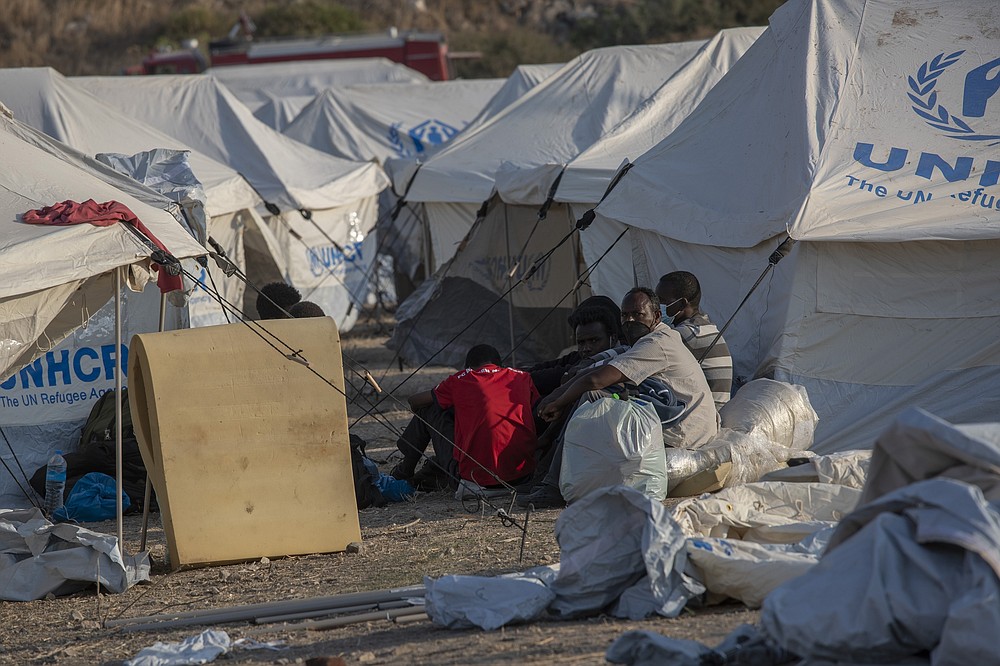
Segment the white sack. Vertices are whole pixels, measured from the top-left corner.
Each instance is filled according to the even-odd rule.
[[[683,573],[685,564],[684,535],[661,503],[643,496],[637,491],[620,485],[595,491],[565,509],[556,523],[555,534],[561,550],[560,572],[550,588],[557,596],[549,610],[562,617],[575,617],[600,612],[646,575],[656,602],[656,612],[667,617],[677,616],[689,599],[705,591],[700,584]]]
[[[435,624],[452,629],[478,627],[485,630],[494,630],[512,623],[530,621],[542,614],[556,596],[547,586],[554,576],[554,570],[549,567],[539,567],[522,573],[496,577],[446,575],[437,579],[425,578],[426,593],[424,598],[427,613]]]
[[[693,537],[686,542],[688,561],[696,567],[702,582],[709,593],[740,601],[751,608],[758,608],[769,593],[783,583],[805,573],[818,562],[826,539],[809,538],[797,544],[760,544],[747,541]],[[822,531],[828,534],[832,527]]]
[[[148,553],[131,556],[121,555],[116,538],[67,523],[54,525],[46,520],[38,508],[15,510],[0,509],[0,599],[11,601],[29,601],[43,598],[48,594],[63,595],[75,592],[99,581],[102,591],[120,594],[136,583],[149,579]]]
[[[722,490],[714,495],[686,500],[676,506],[673,513],[674,518],[687,535],[745,540],[760,543],[796,543],[814,533],[839,521],[855,507],[861,494],[860,490],[830,484],[808,483],[798,484],[774,482],[759,482]]]
[[[575,411],[566,427],[560,479],[560,492],[568,502],[572,502],[597,489],[622,484],[655,499],[662,500],[667,494],[666,463],[660,419],[649,404],[639,401],[602,398],[581,406]]]

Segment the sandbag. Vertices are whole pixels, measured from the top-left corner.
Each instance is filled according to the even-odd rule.
[[[667,494],[666,462],[660,418],[646,401],[602,398],[577,408],[566,427],[560,479],[560,492],[569,503],[599,488],[622,485],[635,489],[652,498],[662,500]]]

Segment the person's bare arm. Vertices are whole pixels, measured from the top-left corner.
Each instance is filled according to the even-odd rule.
[[[627,379],[618,369],[611,365],[603,365],[580,374],[571,382],[562,386],[540,402],[537,410],[540,417],[547,421],[555,421],[565,408],[576,403],[579,398],[588,391],[602,389],[614,384],[623,382]]]
[[[409,396],[408,401],[411,411],[430,406],[434,403],[433,391],[428,390]]]

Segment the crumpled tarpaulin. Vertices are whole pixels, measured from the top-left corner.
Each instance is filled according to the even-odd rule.
[[[775,481],[804,483],[813,482],[835,484],[860,489],[866,484],[872,455],[872,450],[849,450],[825,455],[811,456],[807,462],[770,472],[762,477],[760,481]]]
[[[524,572],[493,577],[447,575],[437,579],[425,578],[425,610],[434,623],[452,629],[476,627],[486,630],[493,630],[512,623],[532,620],[542,614],[556,596],[547,586],[553,581],[558,569],[558,565],[552,567],[538,567]]]
[[[170,252],[126,205],[116,201],[98,203],[91,198],[81,203],[68,200],[38,209],[26,211],[22,216],[22,222],[30,224],[65,226],[86,223],[101,227],[107,227],[122,222],[132,226],[153,243],[156,247],[165,252]],[[184,288],[179,275],[170,275],[166,270],[159,270],[157,282],[161,292],[165,293]]]
[[[767,665],[788,663],[793,654],[801,665],[890,663],[961,666],[996,662],[996,637],[1000,622],[1000,499],[989,501],[984,493],[997,492],[1000,482],[1000,423],[954,426],[923,411],[910,408],[880,436],[863,496],[873,498],[839,521],[817,566],[775,588],[764,600],[756,635],[743,635],[738,652],[719,662],[721,647],[712,650],[653,635],[627,634],[608,649],[608,659],[617,663],[640,664],[665,663],[688,664],[703,657],[716,663]],[[745,647],[761,652],[742,652]]]
[[[577,617],[599,612],[625,595],[625,605],[612,610],[613,615],[625,617],[644,617],[654,612],[667,617],[674,617],[679,614],[688,600],[704,592],[703,586],[685,573],[685,536],[662,504],[631,488],[615,486],[593,492],[566,508],[557,520],[555,532],[561,551],[559,573],[551,588],[557,597],[548,609],[561,617]]]
[[[205,664],[213,661],[219,656],[226,653],[231,649],[232,643],[227,631],[207,629],[200,634],[187,638],[180,642],[168,643],[159,642],[138,652],[135,657],[124,662],[124,666],[183,666]]]
[[[123,557],[119,549],[116,537],[99,533],[71,524],[52,525],[38,508],[13,510],[0,509],[0,599],[11,601],[27,601],[40,599],[51,593],[57,595],[70,594],[99,582],[102,590],[114,593],[124,592],[135,583],[149,579],[149,562],[147,553]]]

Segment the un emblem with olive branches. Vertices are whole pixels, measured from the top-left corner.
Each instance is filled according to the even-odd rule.
[[[937,85],[940,76],[959,61],[965,51],[961,50],[947,55],[942,53],[920,65],[915,75],[907,78],[910,90],[907,94],[913,105],[912,110],[930,126],[944,132],[951,138],[979,141],[1000,139],[1000,135],[979,133],[961,116],[950,112],[943,104],[939,103]]]

